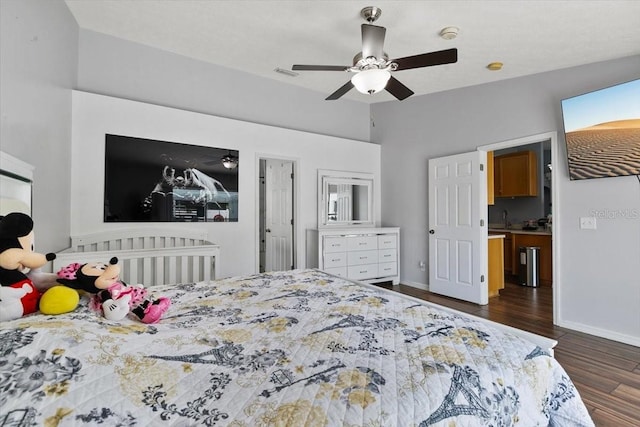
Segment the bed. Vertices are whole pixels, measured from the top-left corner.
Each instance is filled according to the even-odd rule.
[[[158,425],[251,427],[256,426],[536,426],[590,426],[594,425],[571,380],[552,356],[554,341],[499,325],[384,289],[343,279],[311,268],[213,280],[193,280],[149,286],[151,293],[169,297],[173,304],[160,323],[148,325],[129,318],[113,323],[90,310],[84,298],[74,312],[56,316],[36,314],[0,324],[0,426],[79,426],[83,425],[154,426]],[[108,252],[110,256],[135,249],[95,249],[93,253],[68,252],[61,257]],[[132,254],[139,271],[148,272],[156,280],[155,270]]]

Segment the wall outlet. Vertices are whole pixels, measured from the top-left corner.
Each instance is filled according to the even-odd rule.
[[[426,266],[424,261],[420,261],[419,263],[419,267],[421,271],[426,271]]]
[[[596,225],[596,218],[594,217],[580,217],[580,229],[591,229],[595,230],[597,228]]]

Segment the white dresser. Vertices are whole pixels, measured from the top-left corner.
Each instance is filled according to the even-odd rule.
[[[367,228],[354,228],[343,228],[316,230],[307,230],[307,266],[319,269],[335,275],[369,283],[392,281],[394,285],[399,283],[399,227]]]

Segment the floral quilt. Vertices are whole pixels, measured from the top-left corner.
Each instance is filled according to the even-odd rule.
[[[172,305],[162,322],[150,326],[129,318],[119,322],[108,321],[89,309],[85,299],[74,312],[56,316],[31,315],[0,325],[0,426],[72,426],[93,425],[116,426],[347,426],[590,426],[594,425],[574,386],[561,366],[547,352],[522,338],[493,328],[490,324],[425,305],[385,289],[361,285],[314,270],[297,270],[226,279],[207,283],[191,283],[153,287],[152,292],[172,298]]]

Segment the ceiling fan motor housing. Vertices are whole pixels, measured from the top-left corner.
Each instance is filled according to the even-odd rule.
[[[360,13],[363,18],[369,23],[373,23],[374,22],[381,16],[382,12],[380,8],[373,6],[369,6],[364,8],[363,8]]]
[[[395,71],[397,64],[390,62],[388,56],[386,52],[384,53],[382,58],[370,57],[364,59],[362,52],[360,52],[354,56],[353,61],[353,67],[349,68],[348,71],[357,72],[366,70],[371,69],[387,69],[391,71]]]

